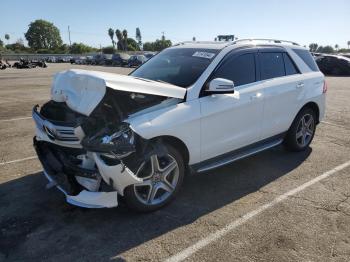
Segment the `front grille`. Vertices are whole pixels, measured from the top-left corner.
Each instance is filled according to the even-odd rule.
[[[55,124],[50,121],[46,119],[37,111],[37,107],[33,108],[32,116],[38,129],[40,130],[47,135],[50,140],[54,141],[56,140],[62,142],[66,142],[70,144],[79,144],[79,139],[75,136],[74,131],[74,127],[66,126]]]

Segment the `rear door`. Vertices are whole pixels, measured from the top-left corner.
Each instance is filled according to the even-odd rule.
[[[260,77],[264,85],[264,109],[261,135],[261,139],[269,138],[269,137],[283,133],[288,129],[295,116],[299,104],[297,103],[298,97],[301,93],[305,85],[302,75],[288,54],[284,49],[275,47],[271,48],[261,48],[258,55],[260,67]]]

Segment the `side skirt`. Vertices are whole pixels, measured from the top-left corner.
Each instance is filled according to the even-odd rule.
[[[286,133],[283,133],[263,140],[255,143],[233,151],[224,154],[204,161],[190,166],[191,171],[195,173],[200,173],[208,171],[231,163],[236,161],[256,154],[260,152],[271,148],[279,145],[283,142],[283,138]]]

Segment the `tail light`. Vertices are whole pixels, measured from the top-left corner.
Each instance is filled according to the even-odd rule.
[[[328,88],[327,85],[326,80],[324,80],[323,91],[323,93],[326,93]]]

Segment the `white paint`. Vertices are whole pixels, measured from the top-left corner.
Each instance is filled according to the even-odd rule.
[[[217,231],[198,241],[198,242],[167,259],[166,262],[175,262],[182,261],[188,258],[195,253],[201,249],[223,237],[238,227],[261,213],[266,210],[275,206],[289,197],[298,193],[302,191],[320,181],[334,174],[339,171],[344,169],[350,165],[350,160],[334,168],[311,180],[279,196],[272,201],[244,215],[238,219],[230,223],[220,230]]]
[[[15,118],[9,119],[4,119],[0,120],[0,122],[8,122],[12,121],[25,120],[33,118],[30,116],[28,117]]]
[[[36,156],[32,156],[30,157],[19,159],[9,161],[3,162],[0,163],[0,166],[8,164],[16,163],[29,160],[35,159],[38,157]]]

